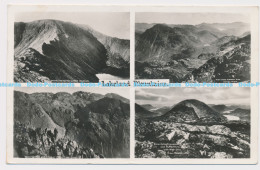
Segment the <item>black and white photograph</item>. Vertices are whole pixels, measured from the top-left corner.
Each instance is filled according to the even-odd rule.
[[[111,89],[91,88],[83,89],[85,88],[16,88],[14,92],[13,139],[13,154],[14,158],[50,158],[54,159],[71,158],[75,159],[130,158],[130,121],[129,90],[123,89]]]
[[[179,158],[204,158],[219,159],[250,158],[251,147],[250,149],[251,123],[250,88],[194,88],[185,87],[181,88],[155,89],[137,89],[135,95],[135,138],[136,142],[135,147],[135,158],[170,158],[174,159]]]
[[[76,12],[72,13],[68,12],[54,12],[50,13],[44,12],[27,12],[23,13],[17,13],[15,17],[14,28],[14,82],[24,83],[29,82],[97,82],[101,80],[120,80],[129,79],[130,75],[130,14],[126,12]]]
[[[215,82],[219,83],[232,82],[249,82],[251,73],[251,42],[250,15],[243,13],[180,13],[141,12],[136,13],[135,28],[135,79],[169,79],[171,83],[194,82]]]

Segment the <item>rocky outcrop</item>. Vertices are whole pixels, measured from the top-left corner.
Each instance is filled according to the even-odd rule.
[[[161,151],[157,146],[165,146],[160,148],[166,153],[165,157],[176,158],[178,157],[189,158],[246,158],[250,157],[250,136],[241,131],[235,131],[231,130],[228,126],[238,126],[236,125],[222,125],[218,124],[212,125],[206,125],[192,124],[180,123],[157,121],[150,121],[137,121],[136,126],[136,140],[138,141],[136,145],[136,157],[156,157],[156,153]],[[246,127],[250,129],[250,125]],[[168,149],[174,147],[175,149]],[[176,151],[177,147],[179,151]]]

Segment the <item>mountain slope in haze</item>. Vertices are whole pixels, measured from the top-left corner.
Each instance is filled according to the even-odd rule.
[[[160,115],[154,112],[152,112],[148,110],[140,105],[136,103],[135,106],[135,119],[151,118],[159,116]]]
[[[250,109],[246,109],[238,108],[234,110],[227,114],[226,115],[236,116],[239,117],[240,121],[250,122],[251,118],[250,113],[251,113]]]
[[[142,104],[144,105],[140,105],[147,110],[156,109],[155,107],[150,104]]]
[[[159,117],[160,120],[178,122],[198,122],[202,121],[207,122],[220,122],[225,120],[225,118],[219,113],[210,108],[209,106],[202,102],[194,99],[189,99],[191,100],[185,100],[177,104],[168,112],[163,115],[164,116]]]
[[[210,31],[214,33],[215,32],[220,32],[226,35],[240,36],[244,34],[246,32],[250,30],[250,24],[241,22],[235,22],[231,23],[203,23],[196,26],[201,29],[205,29]]]
[[[16,136],[15,140],[16,146],[19,151],[20,155],[27,156],[31,155],[36,156],[43,154],[47,157],[55,157],[57,154],[61,157],[75,157],[73,153],[66,153],[69,151],[63,148],[54,149],[55,154],[49,154],[49,149],[56,145],[72,145],[80,150],[88,153],[87,156],[92,158],[91,149],[94,150],[97,155],[101,154],[105,157],[113,158],[118,157],[129,157],[129,142],[130,126],[129,122],[130,112],[130,108],[129,104],[119,98],[126,99],[118,95],[112,93],[107,95],[108,96],[92,93],[79,91],[72,94],[61,92],[55,94],[51,93],[37,93],[29,94],[17,91],[14,91],[14,121],[16,130],[14,136]],[[43,138],[49,138],[50,142],[45,144],[44,151],[40,150],[42,142],[40,141],[44,134],[43,130],[49,134]],[[20,135],[25,136],[24,143],[20,141]],[[25,135],[23,129],[27,129],[29,137]],[[81,153],[78,149],[78,153],[74,153],[79,157]],[[32,152],[29,147],[34,147]],[[81,157],[87,157],[84,153]],[[59,135],[54,136],[55,133]]]
[[[110,44],[107,43],[103,44],[89,31],[76,24],[55,20],[40,20],[27,23],[15,23],[14,33],[15,37],[14,47],[15,69],[14,74],[15,81],[21,82],[30,81],[28,82],[59,80],[84,80],[92,82],[98,82],[98,79],[95,74],[104,72],[109,69],[116,73],[113,69],[115,65],[108,65],[107,63],[113,52],[114,58],[113,62],[124,60],[123,57],[127,58],[127,41],[120,41],[112,44],[115,40],[111,40]],[[121,48],[120,44],[126,48]],[[120,51],[115,51],[118,49],[123,49]]]
[[[225,105],[214,105],[210,107],[212,108],[218,112],[221,113],[228,109],[229,108]]]

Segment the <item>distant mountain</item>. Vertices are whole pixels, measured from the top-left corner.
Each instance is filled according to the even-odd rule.
[[[130,113],[130,107],[128,103],[119,99],[127,100],[126,99],[118,95],[110,93],[106,96],[93,93],[79,91],[72,94],[61,92],[55,94],[51,93],[38,93],[28,94],[18,91],[14,91],[14,121],[17,126],[23,125],[26,128],[36,131],[40,128],[52,131],[57,130],[58,134],[57,140],[65,141],[67,140],[76,142],[80,148],[92,148],[96,152],[110,158],[120,157],[129,157],[129,143],[130,125],[129,121]],[[39,143],[35,146],[38,153],[37,147]]]
[[[197,25],[198,28],[203,29],[210,30],[208,31],[215,32],[221,32],[226,35],[240,36],[244,34],[246,32],[250,31],[250,24],[241,22],[234,22],[232,23],[214,23],[210,24],[208,23],[204,23]]]
[[[159,114],[152,112],[146,109],[140,105],[139,104],[135,104],[135,117],[136,119],[151,118],[159,116]]]
[[[172,107],[164,106],[166,107],[157,108],[159,109],[154,110],[154,112],[160,114],[158,115],[163,115],[172,109]]]
[[[194,99],[189,99],[191,100],[185,100],[175,105],[171,110],[160,117],[158,119],[166,121],[179,122],[220,122],[225,120],[225,118],[219,113],[209,107],[209,106],[202,102]]]
[[[91,82],[98,82],[98,78],[94,74],[106,72],[111,73],[116,73],[118,69],[121,69],[122,76],[126,76],[127,72],[126,69],[128,61],[127,61],[129,41],[127,40],[122,40],[106,36],[105,35],[97,37],[92,32],[76,24],[55,20],[40,20],[27,23],[20,22],[14,24],[14,54],[15,64],[14,79],[18,82],[39,82],[55,80],[88,80]],[[120,68],[114,64],[117,61],[123,61],[119,63],[126,63],[125,68]],[[101,39],[107,39],[102,42]]]
[[[140,105],[147,110],[155,109],[155,107],[150,104],[142,104],[144,105]]]
[[[227,108],[228,110],[228,107],[227,106],[222,104],[223,105],[215,105],[211,106],[213,109],[220,113],[224,112]]]
[[[167,25],[172,28],[176,27],[183,28],[188,28],[188,27],[193,29],[193,31],[198,31],[196,32],[203,31],[207,31],[219,37],[228,36],[246,36],[245,34],[249,32],[250,30],[250,24],[241,22],[235,22],[231,23],[203,23],[196,25],[191,25],[171,24],[164,24]],[[144,32],[148,29],[152,28],[157,23],[136,23],[135,26],[135,32],[139,34],[140,34]]]
[[[250,117],[251,112],[250,109],[244,109],[238,108],[232,111],[228,114],[226,115],[230,115],[239,117],[241,121],[251,122],[250,121],[251,115]]]

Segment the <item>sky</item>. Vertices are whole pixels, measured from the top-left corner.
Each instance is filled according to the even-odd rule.
[[[114,93],[119,95],[128,99],[130,98],[130,93],[129,88],[107,88],[89,87],[64,87],[60,88],[54,87],[46,87],[32,88],[20,87],[16,87],[15,90],[18,91],[24,92],[30,94],[35,93],[52,92],[50,93],[66,92],[71,94],[78,91],[90,92],[94,93],[98,93],[104,95],[108,93]]]
[[[182,87],[184,88],[150,89],[137,89],[135,95],[136,93],[136,97],[135,99],[136,103],[141,104],[151,104],[157,107],[170,106],[172,106],[184,100],[189,99],[196,99],[201,101],[207,104],[234,104],[249,105],[250,103],[250,88],[241,88],[237,87],[227,88],[202,88],[186,87]]]
[[[248,23],[249,21],[249,16],[244,14],[226,13],[161,13],[155,12],[157,13],[144,12],[146,13],[136,13],[136,23],[154,23],[175,24],[184,24],[195,25],[203,23],[203,22],[208,23],[226,23],[239,22],[243,22]]]
[[[99,12],[73,13],[69,13],[61,12],[57,13],[53,12],[36,12],[32,13],[20,13],[15,16],[15,22],[29,22],[37,20],[50,19],[65,21],[74,23],[87,25],[100,32],[106,35],[123,39],[130,39],[130,13],[124,12]]]

